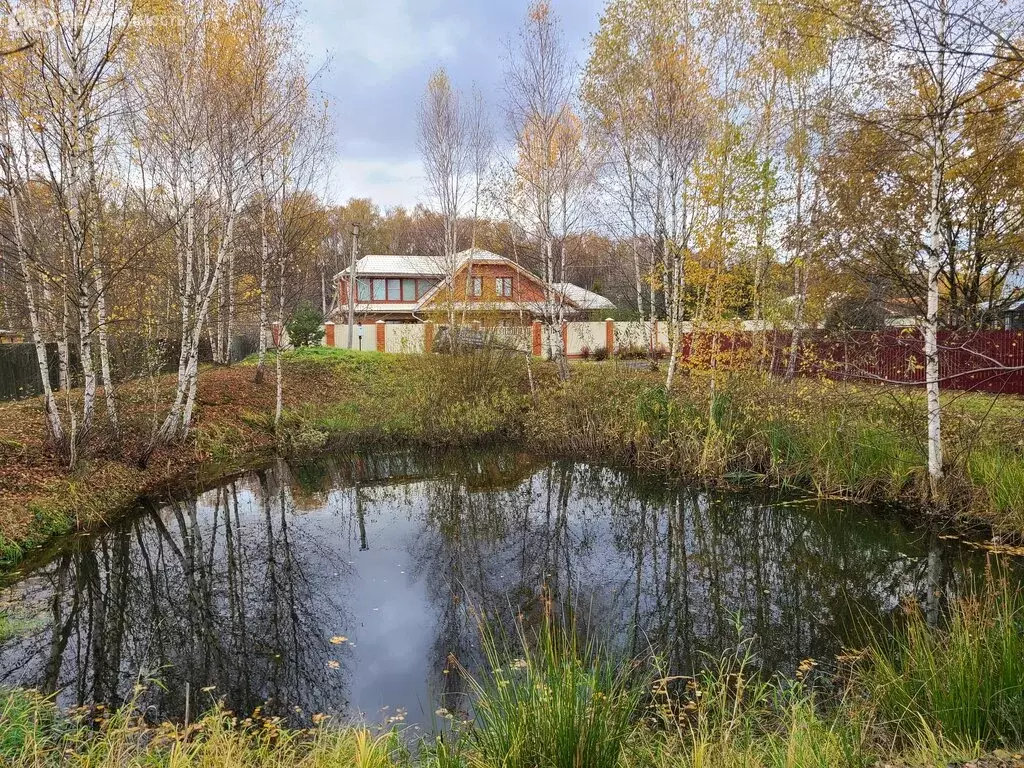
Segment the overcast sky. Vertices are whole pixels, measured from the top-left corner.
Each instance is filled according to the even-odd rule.
[[[416,146],[416,111],[428,77],[435,67],[443,63],[457,87],[468,91],[475,83],[483,92],[492,110],[495,132],[505,132],[501,111],[506,44],[521,26],[529,0],[303,0],[307,52],[314,70],[327,63],[319,83],[330,99],[334,130],[334,161],[328,193],[338,203],[353,197],[371,197],[383,207],[426,202],[421,165]],[[596,30],[604,0],[552,0],[552,6],[561,22],[565,43],[581,65],[585,59],[589,36]]]

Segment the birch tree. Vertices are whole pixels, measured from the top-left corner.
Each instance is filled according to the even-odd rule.
[[[905,271],[922,275],[924,315],[920,325],[924,351],[927,428],[928,477],[933,501],[941,504],[941,486],[945,469],[942,435],[941,376],[938,337],[943,289],[942,278],[943,266],[950,261],[951,244],[943,238],[943,221],[951,206],[950,181],[964,159],[965,126],[969,115],[989,109],[984,100],[988,88],[978,88],[993,61],[1009,58],[1005,41],[1011,39],[1021,23],[1013,8],[997,2],[962,2],[958,0],[896,0],[883,6],[885,27],[880,31],[851,19],[850,24],[883,46],[887,53],[876,82],[874,105],[854,112],[854,121],[880,133],[915,157],[923,170],[911,203],[920,213],[920,229],[904,256]]]
[[[28,254],[24,205],[12,216],[35,346],[44,387],[49,435],[66,454],[73,466],[94,427],[98,381],[95,358],[97,340],[108,416],[116,432],[117,414],[109,357],[106,309],[107,280],[102,271],[100,220],[103,204],[99,188],[100,171],[121,85],[117,66],[125,49],[134,10],[132,1],[96,3],[85,0],[59,0],[39,6],[50,22],[24,34],[26,46],[17,76],[5,90],[5,181],[12,205],[32,181],[43,184],[59,225],[54,236],[59,254],[45,275],[32,275],[42,263]],[[83,384],[80,412],[66,398],[67,425],[47,390],[48,362],[39,310],[40,296],[44,303],[59,300],[58,351],[62,385],[68,388],[68,350],[72,334],[78,348]],[[2,10],[14,14],[9,3]],[[32,285],[41,282],[38,294]]]
[[[565,240],[578,223],[583,196],[592,179],[583,139],[582,123],[573,111],[574,85],[570,62],[556,18],[546,0],[537,0],[530,7],[523,27],[510,47],[505,89],[507,119],[514,138],[515,158],[510,164],[514,174],[512,194],[517,201],[522,221],[532,232],[538,243],[545,287],[544,316],[546,336],[561,378],[568,379],[569,371],[560,328],[564,318],[564,296],[553,289],[552,284],[565,278]]]
[[[792,277],[792,332],[786,369],[786,378],[792,378],[797,371],[812,276],[817,268],[823,239],[821,231],[827,200],[823,186],[822,167],[827,157],[835,151],[834,125],[836,112],[842,106],[838,96],[848,86],[857,51],[840,46],[841,31],[831,15],[815,8],[781,9],[769,5],[762,10],[764,34],[771,47],[770,61],[774,73],[776,130],[781,144],[777,164],[780,178],[770,180],[777,190],[777,217],[782,236],[781,250],[788,253]],[[755,273],[755,297],[759,309],[763,301],[763,277]],[[759,228],[758,251],[763,250]],[[763,267],[760,257],[756,269]]]
[[[582,94],[587,116],[601,145],[604,154],[600,177],[601,186],[611,198],[614,222],[612,229],[628,238],[632,261],[635,302],[640,322],[645,320],[644,286],[651,283],[650,264],[642,265],[641,240],[647,233],[641,210],[641,133],[643,129],[643,87],[645,71],[639,27],[644,11],[650,5],[632,0],[618,0],[607,5],[602,16],[600,28],[593,39],[582,88]],[[665,16],[668,27],[674,27],[678,8]]]
[[[184,2],[148,41],[137,82],[139,100],[147,114],[144,144],[162,191],[157,204],[173,239],[176,262],[180,333],[177,384],[172,404],[158,431],[158,438],[169,442],[185,436],[190,426],[196,398],[200,341],[213,298],[234,245],[235,229],[245,194],[256,132],[238,75],[242,71],[241,50],[224,6]]]
[[[453,352],[457,343],[455,288],[453,282],[459,266],[456,262],[459,219],[466,203],[473,164],[472,129],[470,115],[444,69],[439,67],[429,79],[418,115],[418,143],[423,163],[427,186],[431,196],[437,202],[442,230],[438,255],[442,270],[448,282],[445,308],[448,316],[449,338]],[[467,286],[472,278],[467,273]]]
[[[477,247],[477,240],[484,186],[488,179],[493,160],[494,138],[486,104],[482,92],[474,88],[471,95],[472,100],[469,121],[470,155],[473,190],[473,202],[471,226],[470,246],[474,251]]]
[[[618,0],[608,6],[592,48],[583,94],[597,129],[609,151],[606,179],[626,213],[627,234],[632,252],[637,306],[643,319],[645,284],[652,321],[657,317],[656,292],[662,295],[661,313],[668,322],[670,356],[666,384],[671,388],[678,364],[686,285],[685,264],[690,250],[695,211],[693,190],[694,166],[707,141],[711,118],[710,88],[701,49],[704,44],[681,3],[675,0]],[[649,343],[653,353],[655,345],[653,321]]]
[[[277,326],[280,330],[275,358],[276,389],[274,419],[275,430],[279,427],[283,409],[282,343],[286,306],[295,303],[295,292],[286,290],[286,275],[297,270],[299,254],[306,253],[315,254],[323,237],[319,227],[321,217],[315,194],[324,179],[328,126],[326,111],[318,113],[303,73],[294,72],[288,90],[290,94],[290,125],[275,162],[280,178],[275,241],[278,301],[277,306]]]
[[[306,103],[306,87],[291,92],[288,85],[305,82],[294,74],[302,59],[294,49],[294,21],[283,4],[275,0],[252,0],[241,9],[243,41],[245,51],[243,77],[249,105],[249,122],[258,128],[253,138],[253,156],[250,174],[254,192],[255,227],[258,240],[257,268],[258,278],[258,356],[255,381],[262,382],[269,336],[274,265],[271,251],[272,227],[272,209],[275,201],[280,199],[283,175],[273,171],[273,163],[282,156],[294,126],[295,117]]]

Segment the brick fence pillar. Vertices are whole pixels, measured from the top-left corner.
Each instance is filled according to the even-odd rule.
[[[274,321],[271,328],[272,343],[275,348],[279,348],[281,344],[282,329],[280,323]]]
[[[532,324],[532,352],[533,356],[538,357],[542,356],[543,351],[541,322],[538,320],[534,320]]]
[[[432,352],[434,333],[434,323],[428,320],[424,325],[424,352],[428,353]]]
[[[614,352],[615,337],[614,330],[614,320],[608,317],[605,322],[605,345],[608,355],[611,356]]]
[[[332,348],[335,346],[335,324],[332,322],[325,322],[324,326],[325,330],[325,346]]]
[[[378,320],[376,323],[376,351],[381,352],[386,352],[386,327],[383,320]]]

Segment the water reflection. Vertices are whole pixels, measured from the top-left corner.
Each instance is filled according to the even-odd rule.
[[[618,471],[567,462],[537,464],[519,453],[426,457],[409,454],[356,456],[291,466],[282,461],[206,492],[147,506],[132,518],[99,535],[71,539],[53,558],[4,588],[5,596],[38,618],[33,631],[0,647],[0,685],[35,685],[70,705],[99,702],[117,706],[131,697],[139,679],[160,679],[140,696],[154,717],[182,718],[188,690],[192,712],[220,695],[235,712],[263,710],[299,721],[317,711],[377,719],[405,710],[410,720],[429,724],[435,707],[466,708],[464,682],[446,670],[450,654],[471,666],[479,657],[477,618],[481,613],[504,620],[537,621],[542,597],[575,604],[577,616],[605,641],[637,654],[654,649],[679,673],[737,645],[736,622],[753,638],[760,666],[790,672],[803,657],[830,658],[853,636],[855,620],[867,616],[884,620],[907,598],[918,599],[933,620],[978,560],[948,541],[915,534],[853,506],[783,501],[764,495],[714,493],[659,484]]]

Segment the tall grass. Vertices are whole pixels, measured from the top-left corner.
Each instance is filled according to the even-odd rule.
[[[49,742],[52,738],[58,723],[57,713],[51,702],[32,691],[0,691],[0,765],[35,765],[34,760],[45,756],[50,747]]]
[[[1008,446],[989,446],[973,451],[968,458],[969,478],[974,486],[981,490],[987,499],[988,506],[1011,526],[1019,530],[1024,530],[1024,455]]]
[[[814,662],[806,659],[796,671],[796,679],[765,678],[759,674],[750,641],[741,641],[738,651],[725,654],[694,678],[661,678],[653,688],[652,718],[638,732],[638,748],[631,750],[625,765],[661,768],[684,765],[696,768],[739,768],[830,768],[837,765],[857,768],[874,763],[879,756],[870,749],[866,716],[844,700],[827,708],[820,705],[813,688],[802,679],[813,670]],[[671,692],[672,684],[683,690]]]
[[[948,739],[962,743],[978,742],[988,746],[1024,744],[1024,598],[1019,587],[1011,585],[1006,578],[990,576],[980,590],[954,603],[946,627],[934,628],[916,606],[910,609],[905,626],[892,636],[873,639],[870,662],[860,672],[860,681],[898,732],[918,733],[923,726],[933,727]]]
[[[470,763],[482,766],[569,768],[615,768],[628,747],[628,741],[634,731],[646,682],[634,665],[619,665],[593,645],[579,643],[577,632],[560,629],[548,613],[542,625],[532,640],[523,627],[518,628],[521,657],[509,661],[499,650],[500,644],[492,633],[484,631],[484,647],[491,672],[483,678],[468,676],[474,695],[476,726],[470,736]]]
[[[579,639],[578,633],[555,622],[549,612],[536,630],[519,625],[509,643],[501,634],[482,633],[488,672],[474,676],[463,670],[473,695],[473,725],[434,736],[417,749],[394,733],[325,724],[302,730],[286,729],[279,721],[243,722],[217,707],[189,727],[144,725],[131,704],[108,715],[92,710],[87,720],[58,713],[51,700],[29,691],[0,692],[0,765],[16,768],[112,768],[126,766],[162,768],[259,768],[359,766],[363,768],[599,768],[862,768],[883,764],[934,766],[977,757],[983,746],[1020,750],[1024,743],[1024,598],[1003,579],[991,579],[980,591],[954,604],[944,628],[931,627],[918,611],[909,612],[905,626],[892,637],[876,637],[851,674],[818,682],[815,661],[805,659],[788,679],[762,676],[746,641],[693,678],[668,677],[655,660],[624,662]]]
[[[628,463],[644,469],[700,480],[747,478],[803,488],[824,496],[934,506],[927,483],[925,424],[919,393],[909,390],[808,379],[786,382],[753,372],[734,372],[719,376],[713,396],[701,376],[682,377],[669,393],[653,374],[601,365],[578,366],[565,385],[542,389],[522,416],[525,440],[541,449]],[[944,437],[950,464],[940,501],[952,515],[980,518],[1001,532],[1019,536],[1024,529],[1024,458],[1019,429],[1010,428],[1024,418],[1024,402],[1012,397],[999,402],[999,420],[978,417],[979,404],[995,405],[992,397],[978,395],[974,399],[952,398],[945,405]]]
[[[0,765],[9,768],[150,768],[287,768],[395,768],[404,753],[394,733],[374,734],[364,728],[317,728],[306,730],[287,730],[274,721],[265,721],[258,727],[240,728],[236,719],[218,707],[187,728],[167,723],[155,729],[144,724],[130,705],[106,717],[98,716],[90,725],[59,716],[51,700],[31,691],[10,691],[0,695]]]

